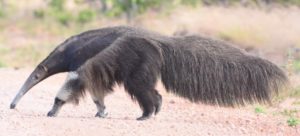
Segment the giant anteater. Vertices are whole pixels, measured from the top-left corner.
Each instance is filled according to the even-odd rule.
[[[168,91],[194,102],[200,102],[208,104],[224,106],[236,106],[254,102],[265,103],[269,103],[273,94],[276,94],[287,81],[287,79],[283,71],[274,64],[264,59],[249,55],[242,50],[224,42],[198,36],[192,36],[174,37],[166,36],[140,29],[128,28],[132,31],[128,31],[117,36],[103,48],[100,49],[91,57],[86,58],[74,68],[66,71],[72,71],[55,99],[52,109],[47,116],[55,116],[64,103],[69,102],[73,102],[78,103],[80,97],[84,95],[87,90],[91,94],[98,110],[96,116],[103,117],[107,115],[105,112],[104,97],[112,91],[115,84],[123,84],[127,93],[129,93],[132,99],[136,99],[143,111],[142,116],[138,120],[148,119],[153,113],[157,114],[160,110],[162,101],[162,97],[155,88],[156,80],[161,79],[163,84]],[[70,48],[61,46],[54,51],[59,51],[63,56],[77,47],[70,46]],[[68,57],[63,57],[65,62],[75,62],[81,58],[75,59]],[[93,52],[94,48],[90,48],[77,53],[87,54]],[[97,37],[93,40],[100,41],[93,44],[101,44],[103,37]],[[47,72],[51,70],[46,66],[42,65],[42,69]],[[28,86],[26,89],[21,89],[20,93],[23,95],[24,90],[28,90]],[[53,57],[54,61],[60,61],[60,59]],[[113,27],[108,30],[116,28]]]

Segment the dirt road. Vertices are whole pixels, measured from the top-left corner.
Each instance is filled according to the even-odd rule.
[[[46,114],[51,107],[55,96],[57,92],[64,80],[66,74],[62,74],[51,77],[35,87],[20,101],[15,110],[9,110],[9,104],[26,78],[30,73],[32,69],[15,70],[2,68],[0,71],[0,136],[20,136],[24,135],[35,136],[39,136],[43,135],[50,136],[86,136],[107,135],[124,136],[164,136],[185,135],[189,136],[200,135],[257,135],[266,135],[293,136],[300,135],[300,127],[289,127],[286,122],[286,118],[279,115],[271,114],[270,110],[268,114],[258,114],[254,112],[253,106],[250,106],[236,109],[211,106],[200,104],[194,104],[170,94],[166,94],[164,90],[160,92],[163,96],[163,104],[161,112],[157,116],[145,121],[136,121],[135,119],[142,114],[137,103],[131,101],[128,95],[120,88],[116,88],[115,92],[105,99],[106,105],[109,115],[106,119],[95,118],[96,108],[89,96],[80,102],[79,106],[67,105],[63,108],[57,117],[53,118],[46,117]]]

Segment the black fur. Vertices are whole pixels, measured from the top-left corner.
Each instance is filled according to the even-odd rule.
[[[76,71],[77,69],[89,59],[109,46],[119,37],[126,33],[131,31],[135,31],[135,29],[130,27],[110,27],[106,28],[94,30],[91,30],[71,37],[66,40],[61,44],[43,61],[39,64],[44,66],[48,69],[48,73],[54,74],[60,72]]]

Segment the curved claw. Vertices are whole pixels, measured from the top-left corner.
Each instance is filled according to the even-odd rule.
[[[159,105],[155,107],[155,111],[154,114],[156,115],[160,112],[161,108],[161,105]]]
[[[47,113],[48,118],[49,117],[56,117],[56,114],[54,112],[50,111]]]
[[[136,119],[139,121],[141,121],[146,120],[150,118],[150,116],[142,116]]]
[[[108,113],[106,112],[100,112],[102,113],[98,112],[97,112],[95,116],[96,117],[104,118],[107,117]]]
[[[160,112],[162,104],[162,99],[160,95],[156,105],[155,106],[155,110],[154,115],[156,115]]]
[[[162,97],[156,90],[156,101],[154,105],[155,110],[154,114],[156,115],[160,112],[162,104]]]

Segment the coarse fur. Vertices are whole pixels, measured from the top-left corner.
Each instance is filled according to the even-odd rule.
[[[224,106],[237,106],[255,102],[264,103],[269,103],[273,94],[277,94],[281,87],[286,84],[287,79],[283,71],[274,64],[264,59],[252,56],[241,50],[226,43],[208,38],[196,36],[172,37],[163,36],[155,33],[151,34],[145,30],[146,35],[139,33],[128,33],[119,38],[107,48],[88,61],[77,70],[79,77],[87,89],[97,98],[103,101],[103,97],[112,91],[112,87],[116,84],[124,84],[125,90],[129,93],[132,98],[137,100],[143,111],[142,117],[138,118],[142,120],[150,117],[153,112],[157,113],[160,109],[162,98],[154,87],[159,77],[167,90],[167,91],[188,99],[193,102],[200,102],[208,104]]]
[[[84,84],[78,80],[78,74],[75,72],[70,72],[67,77],[66,81],[59,91],[56,97],[57,98],[66,102],[72,102],[76,104],[80,103],[79,102],[79,97],[84,95]]]

